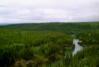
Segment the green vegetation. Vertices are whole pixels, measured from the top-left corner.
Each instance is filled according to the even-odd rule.
[[[0,66],[3,67],[99,67],[99,63],[98,65],[99,59],[99,24],[98,22],[96,23],[49,23],[31,24],[19,24],[3,26],[0,26]],[[76,55],[73,58],[72,53],[72,47],[73,49],[72,40],[73,39],[72,35],[76,35],[76,37],[80,39],[83,42],[81,43],[84,48],[84,50],[80,52]]]

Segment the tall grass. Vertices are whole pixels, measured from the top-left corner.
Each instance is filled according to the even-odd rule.
[[[70,47],[71,43],[70,41],[70,37],[65,35],[64,33],[56,32],[34,32],[18,31],[10,31],[6,30],[8,31],[4,30],[6,31],[2,30],[4,31],[0,31],[0,43],[1,41],[0,47],[1,45],[0,50],[0,64],[2,67],[9,66],[15,64],[16,64],[17,61],[15,60],[21,61],[23,59],[26,63],[23,64],[29,63],[27,62],[31,60],[32,60],[33,63],[31,63],[37,66],[41,66],[45,64],[50,64],[55,62],[63,58],[64,54],[64,52],[63,48],[67,46]]]

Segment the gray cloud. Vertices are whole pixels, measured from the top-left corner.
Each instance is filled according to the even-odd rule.
[[[13,23],[20,22],[25,22],[30,21],[28,22],[37,21],[60,21],[58,22],[63,21],[98,21],[99,17],[99,1],[97,0],[0,0],[0,23],[4,23],[9,22]]]

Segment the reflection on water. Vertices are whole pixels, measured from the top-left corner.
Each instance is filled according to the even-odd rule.
[[[78,39],[73,39],[73,45],[75,46],[72,54],[74,56],[76,53],[77,55],[77,52],[81,51],[83,49],[82,45],[81,47],[79,43],[82,42]]]

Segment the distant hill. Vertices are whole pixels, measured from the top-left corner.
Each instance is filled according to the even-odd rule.
[[[0,29],[15,29],[19,30],[32,31],[58,31],[70,33],[77,31],[75,32],[84,31],[88,30],[86,31],[93,30],[98,30],[99,28],[99,23],[97,22],[90,22],[92,23],[88,22],[83,22],[85,23],[81,22],[83,23],[32,23],[18,24],[14,24],[10,25],[0,26]]]

